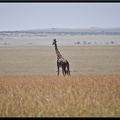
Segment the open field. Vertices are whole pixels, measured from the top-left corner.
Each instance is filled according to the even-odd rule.
[[[106,46],[58,46],[59,49],[62,55],[68,60],[70,64],[71,76],[67,76],[63,77],[61,71],[59,77],[57,76],[56,57],[54,46],[50,46],[21,46],[17,47],[13,46],[0,47],[0,117],[11,117],[20,116],[29,117],[33,116],[38,117],[46,117],[65,116],[63,117],[72,116],[79,117],[84,116],[88,116],[92,117],[96,116],[107,117],[120,117],[120,55],[120,45]]]
[[[57,74],[56,60],[56,56],[54,48],[54,46],[51,45],[51,46],[42,47],[44,46],[39,46],[13,47],[0,47],[0,75],[9,75],[14,74],[12,75],[19,74],[40,74],[44,75],[49,74]],[[64,46],[58,46],[59,50],[63,56],[65,58],[69,61],[70,65],[71,74],[120,74],[120,46],[68,46],[70,47]]]
[[[120,117],[120,75],[73,75],[70,77],[64,77],[62,76],[58,77],[54,75],[16,75],[14,76],[0,76],[0,116],[3,117],[96,117]]]

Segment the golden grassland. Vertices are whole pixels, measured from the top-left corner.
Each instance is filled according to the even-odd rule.
[[[8,76],[0,76],[0,116],[3,117],[116,117],[120,116],[120,75],[75,75],[63,77],[61,74],[59,77],[55,75],[16,75],[10,76],[12,75]]]

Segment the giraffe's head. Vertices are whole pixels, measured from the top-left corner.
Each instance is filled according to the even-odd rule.
[[[53,39],[53,41],[52,45],[55,45],[57,41],[55,40],[57,39]]]

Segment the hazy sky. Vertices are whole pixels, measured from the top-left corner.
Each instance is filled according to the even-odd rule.
[[[32,3],[26,3],[22,2],[24,3],[0,3],[0,31],[9,30],[21,30],[32,29],[51,28],[80,28],[99,27],[120,27],[120,3],[113,3],[115,2],[109,3],[92,3],[94,2],[89,3],[85,2],[86,3],[79,3],[81,2],[75,3],[69,3],[71,2],[65,3],[52,3],[54,2],[49,3],[45,2],[46,3],[39,3],[41,2],[36,3],[30,2]]]

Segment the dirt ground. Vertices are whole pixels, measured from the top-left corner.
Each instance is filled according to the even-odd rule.
[[[54,46],[14,46],[8,47],[0,47],[0,75],[23,75],[27,74],[27,75],[31,74],[46,75],[57,74],[56,60],[56,56]],[[64,58],[68,60],[70,64],[70,67],[71,75],[74,74],[120,74],[120,46],[115,45],[117,46],[58,46],[59,51],[60,51]]]

